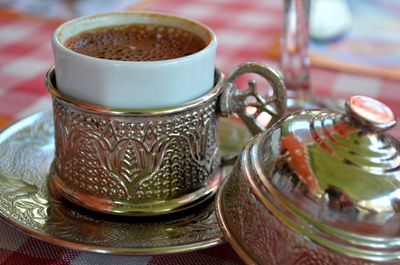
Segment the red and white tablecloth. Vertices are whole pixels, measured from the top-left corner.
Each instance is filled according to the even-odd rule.
[[[8,12],[2,12],[0,16],[0,129],[22,118],[41,110],[51,108],[51,100],[44,84],[44,75],[53,64],[53,57],[50,42],[52,32],[59,23],[54,21],[27,16],[21,16]],[[283,1],[271,0],[256,0],[252,1],[234,0],[159,0],[157,1],[148,1],[146,5],[141,5],[141,9],[172,13],[201,21],[213,29],[216,33],[219,43],[216,65],[225,73],[240,63],[248,61],[256,61],[277,67],[277,62],[265,57],[266,48],[274,43],[281,30]],[[178,254],[133,257],[113,255],[105,255],[72,250],[33,239],[0,220],[0,264],[151,264],[243,264],[241,260],[228,243],[204,250]],[[395,113],[400,114],[400,80],[391,80],[320,68],[312,68],[312,87],[318,94],[341,98],[356,94],[366,95],[379,99],[390,107]],[[393,131],[396,136],[400,135],[398,128]]]

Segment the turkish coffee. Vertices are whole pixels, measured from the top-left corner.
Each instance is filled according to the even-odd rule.
[[[105,27],[101,27],[86,31],[80,33],[67,39],[64,44],[64,46],[78,53],[93,57],[112,60],[129,61],[152,61],[165,60],[182,57],[196,53],[206,47],[206,43],[202,38],[191,32],[177,27],[152,24],[130,24],[128,25],[121,25]]]

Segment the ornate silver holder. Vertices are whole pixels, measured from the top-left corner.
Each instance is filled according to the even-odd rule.
[[[270,125],[285,114],[286,96],[284,85],[278,74],[266,66],[255,63],[246,63],[233,70],[224,83],[224,76],[219,70],[215,71],[215,87],[206,95],[181,105],[159,109],[113,109],[89,104],[61,95],[55,85],[55,69],[50,69],[46,77],[46,85],[53,98],[53,107],[55,142],[55,157],[51,168],[50,181],[52,188],[77,205],[96,211],[120,215],[157,215],[175,212],[190,208],[210,198],[215,192],[221,179],[221,160],[219,149],[219,117],[236,113],[254,134],[261,126],[257,119],[259,114],[266,111],[271,117]],[[258,73],[269,81],[273,89],[273,95],[266,98],[259,95],[254,82],[249,82],[249,88],[245,91],[239,91],[235,84],[237,77],[248,72]],[[248,106],[256,107],[257,111],[250,115],[245,111]]]
[[[117,216],[90,211],[67,201],[60,194],[49,189],[48,181],[51,163],[54,159],[55,150],[53,116],[52,111],[48,110],[33,115],[19,121],[0,133],[0,204],[0,219],[31,236],[53,244],[59,245],[77,250],[120,255],[148,255],[174,253],[201,249],[221,244],[225,240],[216,221],[213,200],[209,200],[200,205],[184,211],[166,215],[141,217]],[[250,135],[245,126],[237,120],[222,118],[220,129],[220,148],[221,154],[228,154],[240,150],[248,140]],[[224,167],[222,172],[229,173],[230,167]]]

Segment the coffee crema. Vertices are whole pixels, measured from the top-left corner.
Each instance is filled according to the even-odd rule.
[[[177,27],[152,24],[129,24],[127,25],[122,25],[96,28],[92,30],[84,31],[66,40],[64,46],[78,53],[93,57],[112,60],[129,61],[153,61],[164,60],[182,57],[193,54],[205,48],[206,44],[204,40],[193,33]]]

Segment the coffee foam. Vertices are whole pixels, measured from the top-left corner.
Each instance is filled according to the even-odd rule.
[[[98,28],[91,30],[82,32],[75,36],[71,37],[65,41],[64,46],[76,52],[93,57],[112,60],[129,61],[154,61],[171,59],[186,56],[197,52],[205,48],[206,44],[203,39],[193,33],[177,27],[151,24],[132,24],[128,25],[122,25]]]

